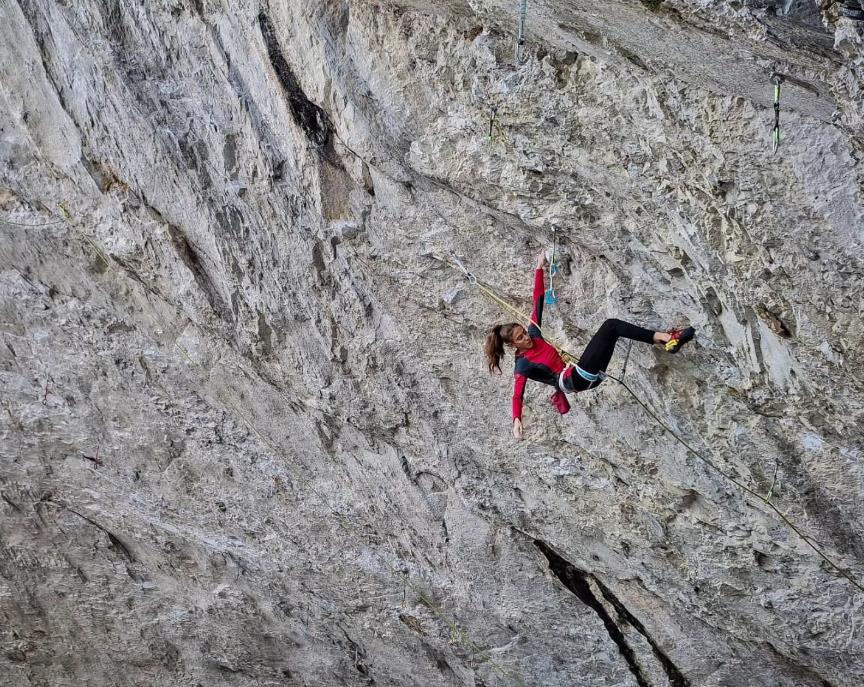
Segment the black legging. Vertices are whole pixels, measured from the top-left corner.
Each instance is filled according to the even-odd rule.
[[[619,337],[651,344],[654,342],[654,331],[643,328],[618,319],[607,319],[601,326],[592,338],[578,361],[578,366],[588,373],[596,374],[601,371],[605,371],[614,353],[616,342]],[[598,385],[602,380],[591,383],[583,378],[574,370],[569,379],[573,391],[581,391]]]

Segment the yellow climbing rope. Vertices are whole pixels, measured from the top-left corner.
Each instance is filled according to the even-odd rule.
[[[463,272],[470,283],[477,286],[486,296],[516,317],[520,321],[535,327],[542,335],[544,340],[552,346],[558,352],[565,364],[570,363],[576,364],[578,358],[569,352],[553,339],[546,336],[539,324],[528,315],[511,304],[497,294],[492,287],[480,281],[473,273],[466,269],[457,256],[451,255],[458,269]]]

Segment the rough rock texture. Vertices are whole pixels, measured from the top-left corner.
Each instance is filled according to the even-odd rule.
[[[639,396],[727,473],[766,494],[857,580],[864,580],[864,331],[862,307],[864,68],[861,32],[829,3],[698,0],[530,0],[524,64],[514,65],[516,0],[257,2],[253,0],[1,0],[0,15],[0,682],[4,685],[674,685],[834,687],[864,685],[863,593],[829,567],[773,513],[686,452],[613,381],[574,399],[571,415],[558,417],[538,385],[528,385],[525,442],[509,437],[510,378],[484,374],[481,346],[486,327],[508,318],[452,268],[453,253],[521,308],[530,292],[531,254],[556,234],[565,252],[559,305],[547,311],[548,330],[577,352],[604,318],[616,315],[658,328],[688,321],[699,329],[699,341],[676,358],[640,344],[632,348],[625,378]],[[781,148],[770,154],[774,71],[783,74]]]

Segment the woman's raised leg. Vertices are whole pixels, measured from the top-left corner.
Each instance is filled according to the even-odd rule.
[[[615,345],[618,338],[625,338],[650,344],[661,342],[664,334],[640,327],[618,319],[607,319],[594,335],[584,351],[578,362],[579,367],[592,374],[606,370],[608,366],[615,349]]]

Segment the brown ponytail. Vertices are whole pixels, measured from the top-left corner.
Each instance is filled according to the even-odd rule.
[[[500,361],[504,354],[504,343],[510,343],[514,328],[519,325],[515,323],[494,326],[487,335],[484,346],[484,351],[488,369],[491,374],[495,372],[501,373],[500,365]]]

